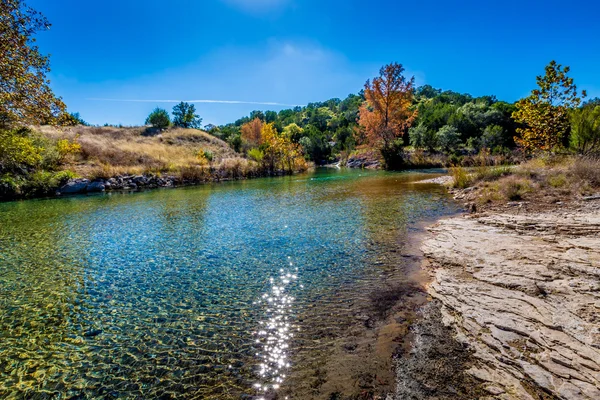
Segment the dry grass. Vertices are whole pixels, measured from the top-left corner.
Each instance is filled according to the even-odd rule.
[[[571,176],[577,180],[587,183],[590,187],[595,188],[600,188],[600,159],[594,158],[577,158],[570,166],[569,172]]]
[[[475,186],[477,190],[469,193],[468,198],[475,201],[480,205],[511,201],[526,200],[538,206],[550,205],[578,199],[583,196],[597,194],[600,190],[600,159],[574,156],[547,156],[530,160],[514,168],[492,167],[485,172],[476,167],[471,175],[466,175],[465,171],[453,172],[455,188],[462,188],[469,185]]]
[[[59,129],[47,126],[35,128],[50,138],[56,139],[67,138],[75,141],[81,145],[81,156],[77,161],[67,167],[86,177],[107,177],[126,174],[157,173],[167,173],[182,174],[198,177],[197,169],[206,165],[206,160],[198,154],[212,153],[214,165],[220,165],[224,160],[239,157],[225,142],[200,130],[174,128],[155,135],[148,135],[144,127],[125,128],[105,127],[87,127],[81,126]]]
[[[472,175],[468,173],[466,169],[462,167],[453,167],[449,169],[453,179],[452,183],[452,187],[462,189],[468,187],[472,184],[473,180]]]

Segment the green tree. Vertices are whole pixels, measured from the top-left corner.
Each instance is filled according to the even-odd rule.
[[[36,45],[34,36],[38,31],[49,29],[50,25],[46,18],[38,12],[29,7],[21,0],[1,0],[0,6],[0,128],[18,125],[57,123],[60,116],[65,113],[65,105],[60,98],[55,97],[49,85],[49,81],[46,76],[50,69],[48,56],[42,55]]]
[[[484,148],[491,149],[504,145],[504,130],[501,126],[495,125],[490,125],[485,128],[480,140],[480,146]]]
[[[423,138],[426,134],[427,128],[422,122],[416,126],[409,128],[409,136],[410,144],[416,149],[420,149],[424,148]]]
[[[600,153],[600,104],[596,106],[593,102],[581,108],[575,109],[571,112],[572,132],[570,140],[570,146],[580,154],[596,154]]]
[[[460,134],[454,126],[449,125],[445,125],[438,131],[436,135],[438,144],[444,151],[449,152],[453,152],[457,150],[460,143]]]
[[[516,130],[520,135],[514,140],[528,152],[543,151],[548,151],[560,145],[570,130],[569,110],[578,107],[581,101],[572,78],[568,77],[569,67],[558,64],[553,60],[545,68],[545,75],[536,77],[538,88],[533,90],[529,96],[516,102],[516,110],[513,114],[514,120],[526,126]],[[581,94],[584,98],[586,94],[584,90]]]
[[[144,124],[151,125],[154,127],[162,130],[168,128],[171,124],[171,120],[168,112],[162,108],[156,107],[148,116]]]
[[[195,106],[186,102],[181,102],[173,107],[173,125],[183,128],[191,128],[200,129],[202,120],[199,115],[195,114],[196,112]]]
[[[292,123],[288,125],[283,129],[283,135],[287,136],[292,141],[297,143],[303,135],[303,129],[295,123]]]

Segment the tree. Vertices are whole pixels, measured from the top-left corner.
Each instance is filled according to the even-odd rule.
[[[426,126],[422,123],[416,126],[409,129],[409,136],[410,144],[416,149],[420,149],[424,147],[423,140],[427,130]]]
[[[262,133],[263,126],[264,124],[260,118],[256,117],[249,122],[242,125],[241,130],[241,138],[244,143],[250,148],[260,146],[263,142]]]
[[[504,146],[504,130],[501,126],[495,125],[490,125],[485,128],[480,140],[480,147],[489,149],[493,149],[499,146]]]
[[[283,135],[287,136],[288,138],[294,142],[298,142],[303,135],[303,129],[295,123],[292,123],[288,125],[283,129]]]
[[[600,153],[600,104],[596,105],[592,102],[581,108],[576,109],[571,112],[572,134],[570,140],[571,147],[581,154],[596,154]]]
[[[196,113],[195,106],[186,102],[181,102],[173,107],[173,125],[183,128],[191,128],[200,129],[202,120]]]
[[[50,69],[48,56],[42,55],[36,45],[34,36],[37,31],[49,29],[50,25],[46,18],[38,12],[26,6],[22,0],[1,0],[0,6],[0,128],[15,125],[22,125],[52,123],[57,123],[59,118],[65,111],[65,104],[53,94],[46,76]]]
[[[168,112],[164,109],[157,107],[148,115],[145,124],[149,124],[156,128],[161,129],[161,130],[167,128],[171,125],[171,120]]]
[[[391,146],[395,139],[403,135],[406,130],[410,127],[417,114],[411,107],[414,95],[414,77],[408,79],[403,76],[404,69],[402,65],[397,63],[392,63],[381,68],[379,77],[373,78],[372,84],[368,79],[364,87],[365,102],[361,107],[359,113],[359,122],[363,129],[369,142],[373,147],[381,149]]]
[[[263,142],[261,149],[263,152],[262,165],[271,172],[281,171],[290,173],[299,167],[303,168],[305,164],[302,158],[302,152],[299,145],[290,141],[289,137],[279,134],[275,128],[273,123],[263,124],[261,135]]]
[[[454,152],[458,147],[460,143],[460,135],[456,128],[450,125],[446,125],[441,128],[436,134],[437,142],[442,149],[447,152]]]
[[[526,126],[517,128],[517,132],[521,134],[521,137],[515,137],[515,141],[528,152],[543,151],[548,151],[560,145],[570,129],[569,110],[579,106],[581,99],[578,95],[577,88],[572,79],[566,75],[571,69],[567,66],[563,67],[553,60],[545,68],[545,75],[536,77],[538,88],[533,90],[530,96],[520,100],[516,104],[517,109],[513,112],[512,116],[515,121]],[[585,90],[581,96],[586,96]]]

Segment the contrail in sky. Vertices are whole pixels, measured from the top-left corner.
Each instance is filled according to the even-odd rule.
[[[138,99],[120,99],[98,98],[89,98],[86,100],[101,101],[131,102],[140,102],[163,103],[178,103],[182,101],[190,103],[207,103],[230,104],[242,104],[261,105],[284,106],[294,107],[300,105],[294,104],[289,104],[273,102],[259,102],[247,101],[225,100],[209,100],[205,99],[195,100],[160,100]]]

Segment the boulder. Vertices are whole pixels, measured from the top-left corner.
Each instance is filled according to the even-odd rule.
[[[89,179],[72,179],[59,189],[60,193],[67,194],[72,194],[85,193],[89,183]]]
[[[87,192],[101,192],[105,191],[105,186],[104,181],[100,180],[98,181],[94,181],[90,183],[87,187]]]

